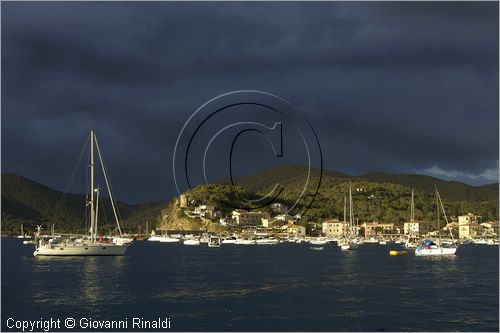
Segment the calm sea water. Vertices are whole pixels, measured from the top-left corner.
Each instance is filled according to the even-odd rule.
[[[241,331],[294,331],[298,330],[321,331],[499,331],[499,247],[469,245],[460,247],[456,256],[439,258],[407,256],[389,257],[388,250],[396,246],[362,245],[355,251],[344,253],[335,245],[326,245],[324,251],[313,251],[305,244],[287,244],[272,246],[242,246],[228,245],[221,248],[196,247],[142,241],[134,243],[124,257],[107,257],[45,258],[32,256],[33,248],[22,244],[20,239],[2,238],[2,330],[7,330],[6,319],[10,317],[22,320],[46,318],[91,318],[97,320],[121,320],[138,316],[148,320],[170,317],[172,331],[192,330]]]

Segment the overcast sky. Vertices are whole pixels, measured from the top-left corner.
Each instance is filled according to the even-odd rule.
[[[17,173],[58,189],[63,190],[90,128],[96,129],[117,197],[128,202],[168,199],[176,193],[172,175],[172,156],[176,139],[188,117],[207,100],[226,92],[243,89],[254,89],[276,94],[294,105],[311,123],[322,146],[324,168],[356,175],[373,171],[426,174],[477,185],[498,182],[499,121],[498,116],[498,6],[497,2],[469,3],[295,3],[60,3],[2,2],[2,171]],[[249,134],[238,142],[240,174],[268,167],[269,145],[257,135]]]

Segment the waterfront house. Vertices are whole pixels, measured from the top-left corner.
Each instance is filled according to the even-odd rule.
[[[270,218],[270,214],[266,212],[251,212],[239,210],[234,210],[232,213],[232,219],[236,222],[234,223],[240,226],[261,226],[262,224],[262,219],[268,219]]]
[[[337,238],[335,237],[341,237],[347,234],[349,229],[349,224],[342,221],[337,220],[339,219],[335,219],[333,220],[328,220],[323,222],[322,225],[322,233],[324,236]]]
[[[499,222],[497,221],[491,221],[487,222],[484,222],[480,224],[482,228],[482,235],[487,238],[497,238],[499,234]]]
[[[367,238],[374,237],[378,235],[386,234],[394,234],[394,223],[389,223],[379,222],[373,221],[375,222],[370,222],[364,223],[360,226],[365,229],[364,230],[364,237]]]
[[[306,224],[306,235],[313,237],[316,237],[321,236],[322,229],[322,225],[320,223],[310,222]]]
[[[293,224],[289,224],[287,228],[287,231],[289,235],[298,236],[304,237],[306,234],[306,228],[303,226]]]
[[[412,222],[406,222],[405,221],[403,230],[405,235],[407,235],[411,237],[417,237],[417,238],[428,233],[430,229],[430,223],[427,221],[414,221]]]
[[[480,224],[481,216],[478,216],[471,213],[467,213],[469,214],[463,215],[458,217],[459,238],[464,239],[475,238],[481,235],[482,227]]]

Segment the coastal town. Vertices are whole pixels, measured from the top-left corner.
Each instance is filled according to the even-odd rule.
[[[231,243],[239,243],[233,239],[242,238],[244,244],[259,244],[258,239],[272,238],[279,242],[298,242],[307,241],[318,244],[324,244],[328,242],[336,242],[342,239],[350,237],[354,239],[359,243],[402,244],[412,247],[418,242],[424,239],[441,237],[443,241],[455,244],[468,243],[498,245],[499,221],[483,221],[481,216],[470,213],[458,216],[450,216],[446,223],[437,229],[435,221],[417,220],[411,218],[400,225],[381,221],[360,222],[345,213],[343,219],[337,218],[314,221],[307,216],[302,216],[298,214],[292,216],[287,213],[288,207],[281,203],[274,203],[270,205],[270,211],[251,211],[239,209],[235,209],[224,214],[222,210],[214,205],[208,204],[191,204],[196,201],[190,201],[188,195],[183,194],[174,202],[189,219],[199,219],[205,224],[218,224],[224,228],[220,235],[223,245],[225,239],[230,239]],[[175,238],[182,239],[196,239],[207,242],[210,235],[202,227],[200,231],[184,230],[170,230],[158,228],[152,231],[153,240],[161,241],[161,235],[168,235],[169,239]],[[198,245],[197,242],[190,245]]]

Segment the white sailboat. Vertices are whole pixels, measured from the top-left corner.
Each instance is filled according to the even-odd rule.
[[[338,242],[338,246],[340,246],[341,250],[345,251],[354,249],[358,248],[358,244],[355,241],[355,229],[354,225],[353,206],[352,194],[351,183],[349,185],[349,228],[347,236]],[[344,223],[346,223],[346,199],[344,196]]]
[[[123,255],[130,244],[128,241],[104,242],[98,239],[98,218],[99,196],[99,188],[94,188],[94,145],[95,145],[104,177],[110,200],[120,236],[120,239],[124,239],[122,234],[117,212],[116,204],[113,198],[108,176],[105,168],[102,156],[95,134],[92,130],[90,133],[90,201],[86,204],[90,206],[90,235],[86,236],[49,238],[41,237],[40,225],[36,234],[36,242],[34,256],[94,256],[117,255]]]
[[[407,248],[416,248],[417,246],[417,238],[415,234],[410,230],[406,241],[404,245]],[[411,199],[410,214],[410,222],[413,223],[415,222],[414,203],[414,190],[412,189]]]
[[[447,224],[448,224],[447,216],[438,191],[436,187],[435,191],[436,195],[437,222],[438,228],[438,242],[436,243],[430,240],[425,241],[418,245],[415,251],[415,255],[419,256],[438,255],[455,255],[457,248],[455,247],[443,247],[441,241],[440,217],[439,212],[439,208],[441,207],[445,219]]]

